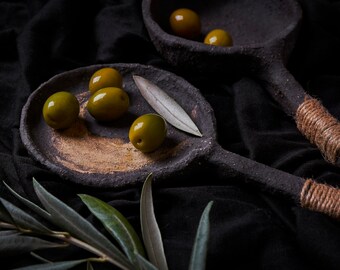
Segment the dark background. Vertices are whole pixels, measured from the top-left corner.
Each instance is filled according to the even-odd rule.
[[[45,188],[90,220],[98,224],[77,196],[78,193],[88,193],[108,202],[124,214],[139,232],[139,208],[140,186],[117,189],[98,189],[81,186],[62,179],[33,160],[22,144],[19,132],[20,112],[29,95],[42,83],[58,73],[84,66],[100,63],[142,63],[177,72],[167,65],[157,53],[149,39],[142,20],[140,0],[82,1],[78,0],[24,1],[0,1],[0,179],[5,181],[23,196],[37,203],[32,184],[32,177],[36,178]],[[275,196],[229,179],[218,179],[214,172],[207,170],[204,176],[199,172],[173,179],[164,184],[153,185],[155,212],[163,238],[166,254],[170,269],[187,269],[195,233],[201,213],[210,200],[215,201],[211,213],[211,231],[206,269],[340,269],[340,227],[338,222],[321,214],[305,210],[279,195]],[[340,180],[340,170],[325,162],[317,148],[310,144],[298,131],[292,118],[286,115],[256,80],[241,75],[236,79],[180,74],[200,90],[214,108],[217,120],[219,142],[227,149],[235,153],[301,177],[311,177],[321,182],[338,185]],[[304,16],[301,33],[288,65],[289,69],[310,95],[319,98],[330,112],[340,119],[340,1],[322,0],[301,0]],[[39,262],[29,256],[21,255],[1,259],[1,270]],[[65,251],[39,253],[52,260],[67,260],[87,255],[74,248],[70,248]],[[19,205],[1,183],[0,188],[1,196]],[[95,269],[104,269],[103,265],[95,265]]]

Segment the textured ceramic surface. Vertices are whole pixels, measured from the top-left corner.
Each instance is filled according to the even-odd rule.
[[[91,76],[95,71],[103,67],[99,65],[81,68],[57,75],[39,87],[29,98],[22,112],[20,131],[23,142],[30,153],[40,162],[53,171],[72,181],[86,185],[112,187],[128,185],[143,181],[149,173],[153,172],[158,179],[181,170],[195,159],[211,151],[215,137],[215,121],[212,109],[200,94],[198,90],[184,80],[172,74],[152,67],[135,64],[116,64],[114,65],[104,65],[114,67],[120,71],[123,76],[125,90],[129,95],[131,104],[128,113],[119,120],[111,123],[99,123],[93,119],[85,109],[89,95],[88,90],[88,83]],[[132,79],[132,75],[140,75],[154,82],[171,96],[186,110],[203,134],[202,138],[186,134],[168,125],[168,134],[165,142],[159,150],[149,154],[143,154],[134,148],[128,139],[128,131],[133,121],[140,115],[154,111],[140,94]],[[42,108],[45,101],[52,93],[62,90],[69,91],[76,95],[81,105],[81,112],[78,120],[71,128],[61,131],[57,131],[47,126],[42,117]]]

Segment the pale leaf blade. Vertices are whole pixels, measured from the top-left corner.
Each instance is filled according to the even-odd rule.
[[[171,97],[156,85],[141,76],[133,75],[134,81],[141,93],[141,94],[154,110],[159,114],[169,123],[175,127],[181,130],[196,136],[202,137],[201,133],[196,125],[182,107]]]
[[[51,214],[54,224],[60,227],[74,236],[91,245],[106,254],[110,258],[112,259],[112,262],[124,269],[128,269],[131,265],[130,263],[121,251],[115,246],[87,220],[77,213],[77,212],[55,197],[46,190],[34,179],[33,182],[35,191],[41,202],[50,214]]]
[[[44,240],[36,237],[26,236],[22,235],[18,233],[18,234],[7,235],[0,238],[0,252],[1,256],[9,256],[21,254],[41,249],[53,248],[60,247],[65,247],[65,244],[56,243]]]
[[[135,253],[140,253],[138,254],[144,255],[144,251],[143,246],[136,232],[126,218],[116,209],[110,205],[104,202],[97,198],[84,194],[79,195],[81,199],[92,213],[99,219],[107,230],[116,240],[127,255],[131,261],[135,261]]]
[[[86,259],[82,260],[66,261],[61,262],[49,263],[48,263],[33,265],[30,266],[13,269],[14,270],[65,270],[70,269],[78,265],[87,261]]]
[[[209,214],[213,203],[211,200],[205,208],[202,214],[197,231],[193,248],[190,261],[189,270],[204,270],[205,268],[206,262],[207,248],[209,237],[210,223],[209,218]]]
[[[151,183],[152,185],[152,178],[151,173],[144,183],[142,190],[140,202],[140,213],[142,233],[144,243],[150,262],[154,265],[161,270],[167,270],[168,268],[164,251],[163,244],[160,231],[155,217],[153,203]]]
[[[137,259],[139,264],[140,269],[145,270],[158,270],[157,268],[148,261],[142,256],[140,254],[136,254]]]

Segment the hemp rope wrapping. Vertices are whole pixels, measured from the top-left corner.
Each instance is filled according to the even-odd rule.
[[[306,98],[304,102],[299,106],[296,112],[296,121],[298,129],[313,143],[319,148],[326,160],[334,164],[337,162],[337,159],[340,152],[340,126],[339,121],[332,116],[322,105],[319,101],[313,98]]]
[[[332,187],[328,185],[318,183],[308,178],[305,182],[301,192],[300,197],[301,206],[310,210],[319,212],[324,213],[336,219],[340,219],[340,189]]]

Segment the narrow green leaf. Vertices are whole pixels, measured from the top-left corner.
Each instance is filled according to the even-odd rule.
[[[152,185],[152,176],[150,173],[144,183],[142,190],[140,202],[140,213],[142,233],[143,238],[145,246],[150,262],[154,265],[161,270],[167,270],[168,268],[164,251],[163,244],[160,231],[155,217],[153,203],[151,183]]]
[[[51,231],[41,223],[37,220],[19,208],[13,204],[0,197],[0,200],[2,204],[7,210],[10,214],[16,225],[23,229],[27,229],[31,230],[35,232],[50,233]]]
[[[205,268],[206,262],[207,248],[209,237],[210,224],[209,219],[209,214],[213,203],[214,202],[210,201],[203,212],[201,217],[197,231],[193,248],[190,261],[189,270],[204,270]]]
[[[148,261],[142,256],[140,254],[136,254],[137,259],[139,264],[140,269],[145,270],[158,270],[157,268]]]
[[[37,195],[41,202],[49,213],[50,213],[54,224],[60,227],[74,236],[91,245],[106,255],[110,260],[110,261],[123,269],[128,269],[132,266],[130,263],[121,251],[115,246],[102,234],[88,221],[71,208],[48,192],[34,179],[33,180],[34,188]]]
[[[14,225],[15,223],[13,219],[7,209],[0,200],[0,221],[1,221],[5,222],[9,224],[13,224]]]
[[[64,261],[62,262],[48,263],[33,265],[30,266],[13,269],[14,270],[65,270],[70,269],[78,265],[87,261],[86,259],[82,260]]]
[[[86,269],[89,270],[94,270],[94,269],[90,261],[87,261],[87,265]]]
[[[141,242],[136,232],[126,218],[116,209],[110,205],[104,202],[97,198],[87,195],[83,194],[79,195],[82,200],[86,205],[91,212],[99,219],[107,230],[115,239],[120,245],[130,260],[131,262],[135,262],[135,253],[138,253],[144,256],[144,250]]]
[[[0,233],[0,240],[1,238],[1,237],[6,236],[12,235],[16,235],[20,234],[18,231],[14,230],[1,230]]]
[[[16,255],[40,249],[52,248],[59,247],[64,247],[68,245],[64,244],[56,243],[44,240],[37,237],[26,236],[19,234],[14,234],[12,235],[2,236],[0,239],[0,252],[1,256],[5,256]]]
[[[34,252],[30,252],[30,255],[35,258],[41,261],[41,262],[48,263],[52,263],[52,261],[50,261],[45,258],[44,258],[41,256]]]
[[[198,128],[195,124],[190,117],[178,103],[171,97],[156,85],[151,82],[143,77],[134,75],[133,79],[141,93],[141,94],[154,110],[162,116],[169,123],[175,127],[181,130],[196,136],[202,137],[202,135]]]
[[[49,213],[37,205],[27,199],[23,197],[11,188],[7,183],[3,181],[4,184],[11,193],[19,200],[25,205],[45,219],[50,220],[51,217]]]

